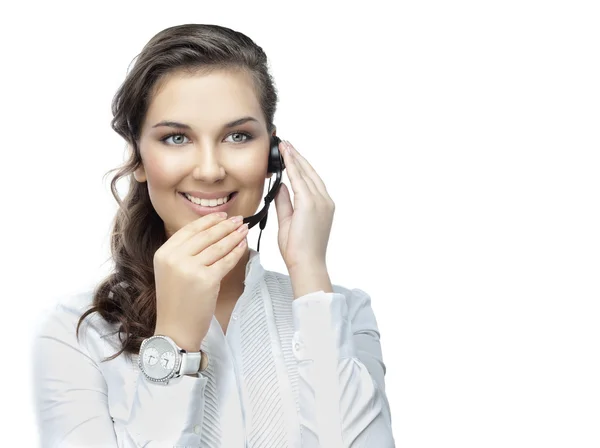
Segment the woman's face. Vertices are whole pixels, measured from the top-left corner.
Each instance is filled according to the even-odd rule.
[[[171,74],[164,78],[152,99],[141,130],[139,145],[143,164],[133,175],[138,182],[147,182],[150,199],[156,211],[164,222],[167,239],[183,226],[203,216],[193,211],[181,193],[194,191],[209,194],[219,192],[238,192],[227,213],[230,217],[236,215],[250,216],[255,214],[262,200],[265,179],[272,177],[267,172],[270,137],[250,75],[241,71],[216,70],[208,74],[189,75],[181,73]],[[164,121],[188,125],[189,129],[156,124]],[[226,124],[246,117],[254,118],[241,124],[230,127]]]

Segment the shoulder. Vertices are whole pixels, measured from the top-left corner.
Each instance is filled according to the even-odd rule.
[[[36,329],[35,338],[49,337],[64,341],[68,339],[75,338],[75,334],[77,326],[81,317],[93,305],[93,295],[94,291],[90,289],[67,295],[55,299],[37,315]],[[97,313],[91,313],[82,321],[80,329],[80,337],[83,335],[100,337],[112,331],[111,326]]]
[[[90,290],[63,296],[53,300],[38,316],[37,326],[29,348],[29,354],[33,369],[36,387],[41,388],[44,394],[57,394],[66,400],[69,395],[68,391],[83,387],[100,392],[102,379],[98,374],[107,372],[102,364],[103,359],[113,354],[104,336],[108,333],[109,327],[98,313],[91,313],[83,319],[78,330],[78,324],[83,314],[92,307],[94,290]]]

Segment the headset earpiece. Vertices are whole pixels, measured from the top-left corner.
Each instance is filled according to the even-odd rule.
[[[260,251],[260,239],[262,234],[262,230],[265,228],[268,216],[268,211],[270,203],[274,200],[281,185],[282,174],[285,169],[285,163],[279,149],[279,145],[282,141],[277,136],[273,135],[270,140],[270,148],[268,164],[268,173],[275,173],[275,180],[274,184],[270,189],[264,199],[264,206],[258,213],[252,216],[243,218],[243,222],[248,223],[250,228],[259,223],[260,231],[257,246],[257,251]],[[271,183],[271,179],[269,179],[269,187]]]
[[[270,151],[268,165],[268,173],[274,173],[278,171],[283,171],[285,168],[285,164],[282,156],[279,149],[279,145],[281,141],[276,135],[271,137],[270,144]]]

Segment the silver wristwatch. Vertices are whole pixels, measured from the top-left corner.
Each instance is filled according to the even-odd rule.
[[[163,335],[154,335],[144,340],[140,347],[138,363],[140,370],[144,375],[147,380],[167,385],[174,378],[179,378],[183,375],[188,375],[197,373],[206,369],[207,361],[206,355],[202,351],[194,352],[188,352],[177,345],[170,337]]]

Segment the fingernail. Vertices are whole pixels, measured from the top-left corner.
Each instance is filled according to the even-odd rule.
[[[293,155],[294,148],[293,147],[290,143],[286,141],[286,151],[289,155]]]
[[[231,218],[231,221],[235,223],[241,222],[243,218],[243,216],[239,215],[240,216],[235,216]]]
[[[247,230],[248,230],[249,223],[246,223],[242,225],[236,230],[241,233]]]

